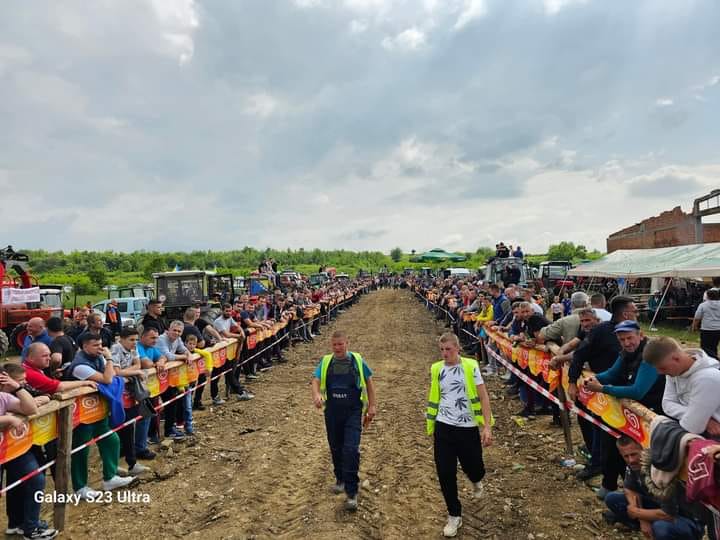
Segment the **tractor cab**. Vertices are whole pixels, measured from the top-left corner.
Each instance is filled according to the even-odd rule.
[[[235,297],[234,282],[232,274],[220,274],[210,271],[187,270],[183,271],[154,273],[153,277],[155,281],[155,290],[157,297],[164,305],[167,319],[181,319],[185,310],[189,307],[200,305],[201,310],[209,308],[211,304],[231,303]]]

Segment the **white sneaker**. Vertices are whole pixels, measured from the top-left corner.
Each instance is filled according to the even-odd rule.
[[[473,484],[474,488],[473,496],[474,498],[478,498],[482,497],[484,488],[483,489],[483,485],[482,481],[478,481]]]
[[[135,476],[151,471],[151,468],[142,464],[138,462],[131,468],[126,472],[130,475]]]
[[[93,502],[99,500],[102,496],[102,492],[91,489],[89,486],[85,486],[76,491],[76,494],[80,496],[81,499],[87,501],[89,500]]]
[[[456,537],[458,530],[462,525],[462,518],[459,516],[449,516],[448,521],[443,530],[444,537]]]
[[[103,491],[110,491],[118,488],[125,487],[132,483],[136,478],[132,476],[121,477],[117,475],[109,480],[103,481],[102,485]]]

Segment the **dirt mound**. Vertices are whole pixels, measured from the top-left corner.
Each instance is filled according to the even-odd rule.
[[[234,402],[196,414],[197,441],[175,444],[150,463],[156,474],[136,487],[136,492],[149,495],[150,503],[83,504],[69,510],[67,538],[256,538],[369,539],[440,538],[446,515],[434,470],[431,439],[425,435],[425,411],[430,363],[438,358],[436,339],[443,329],[408,292],[384,290],[365,297],[330,326],[311,344],[298,346],[288,353],[289,363],[275,368],[251,387],[257,398],[247,403]],[[478,502],[470,498],[470,482],[460,474],[465,523],[458,538],[545,539],[626,538],[600,523],[601,506],[589,489],[579,484],[552,461],[562,451],[562,434],[548,427],[545,416],[520,428],[509,416],[521,408],[518,402],[503,399],[503,388],[497,381],[488,381],[496,416],[495,445],[486,451],[486,496]],[[311,406],[309,383],[313,367],[329,349],[328,336],[334,327],[347,331],[351,349],[362,353],[375,373],[380,414],[362,437],[360,509],[354,516],[342,510],[343,497],[329,494],[333,478],[321,413]],[[100,484],[96,473],[90,485]],[[592,517],[596,525],[583,517]]]

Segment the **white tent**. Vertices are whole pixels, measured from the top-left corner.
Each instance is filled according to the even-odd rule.
[[[619,250],[609,254],[598,260],[585,264],[580,265],[570,270],[568,275],[575,276],[623,278],[646,277],[689,278],[706,278],[720,276],[720,243],[709,243],[663,248],[628,250]]]

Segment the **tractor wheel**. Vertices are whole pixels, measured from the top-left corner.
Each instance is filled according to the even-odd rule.
[[[22,351],[25,338],[27,335],[27,323],[23,323],[13,328],[9,338],[10,346],[15,348],[19,351]]]
[[[0,330],[0,356],[3,356],[8,352],[9,348],[9,341],[8,337],[5,333],[4,331]]]

